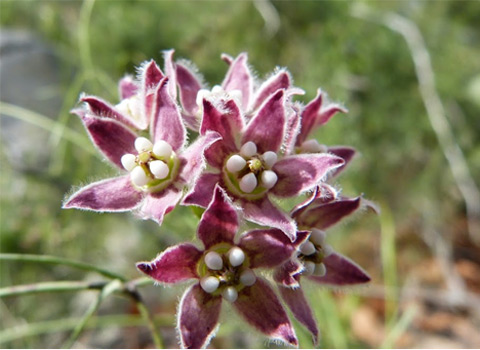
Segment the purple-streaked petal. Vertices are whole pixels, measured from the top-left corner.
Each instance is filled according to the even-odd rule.
[[[247,287],[240,291],[237,300],[232,304],[238,313],[253,327],[271,338],[277,339],[294,346],[298,346],[298,341],[296,337],[295,332],[290,322],[286,312],[271,287],[262,278],[257,278],[256,282],[251,287]]]
[[[159,282],[164,283],[177,283],[194,278],[198,278],[197,269],[197,263],[204,252],[201,251],[193,245],[188,243],[177,245],[167,249],[156,258],[150,262],[141,262],[136,265],[139,270]]]
[[[295,145],[297,136],[300,131],[301,123],[300,112],[298,106],[292,106],[292,110],[287,119],[287,126],[285,138],[284,143],[285,155],[294,154],[295,150]]]
[[[207,208],[213,196],[215,185],[220,182],[220,174],[210,173],[202,173],[198,179],[195,183],[194,187],[187,193],[182,202],[182,205],[195,205]]]
[[[116,212],[128,211],[137,207],[142,199],[142,193],[136,190],[132,184],[129,176],[121,176],[92,183],[82,188],[67,199],[62,208],[73,208],[97,211]]]
[[[279,284],[289,288],[299,288],[300,286],[299,282],[300,274],[304,268],[302,264],[297,260],[291,259],[285,263],[279,268],[275,269],[273,276],[274,280]]]
[[[165,67],[164,66],[166,76],[168,76],[170,82],[168,86],[168,90],[173,100],[176,100],[177,96],[177,82],[175,65],[173,61],[173,57],[174,51],[172,48],[171,50],[167,50],[163,52],[164,61]]]
[[[334,154],[335,155],[343,159],[345,162],[344,164],[333,171],[331,175],[332,177],[337,175],[344,170],[348,163],[352,160],[356,153],[355,149],[351,147],[345,146],[334,146],[328,148],[328,153]]]
[[[81,102],[85,102],[88,106],[91,112],[94,116],[114,119],[114,120],[118,121],[126,126],[138,129],[141,129],[141,126],[131,118],[130,118],[115,110],[115,108],[105,101],[97,97],[93,96],[83,96],[80,100]]]
[[[275,74],[263,83],[257,91],[253,105],[252,110],[256,110],[267,98],[278,90],[281,89],[287,90],[290,86],[291,80],[289,73],[285,70],[281,70]]]
[[[318,327],[311,308],[309,305],[301,288],[296,288],[296,289],[280,286],[278,286],[281,296],[284,301],[288,306],[294,315],[296,319],[308,329],[312,335],[313,339],[314,345],[317,345],[319,333]]]
[[[180,338],[181,347],[187,349],[197,349],[206,348],[214,334],[220,313],[222,300],[221,296],[213,296],[203,291],[199,284],[196,284],[187,290],[181,300],[178,313],[177,326]]]
[[[272,170],[277,174],[278,178],[277,184],[272,188],[271,192],[277,196],[282,197],[289,197],[297,195],[313,188],[320,183],[328,171],[335,169],[344,163],[343,159],[326,153],[314,154],[288,156],[275,163]]]
[[[355,263],[349,259],[337,253],[333,253],[326,257],[323,262],[326,267],[326,275],[322,277],[316,276],[308,276],[307,278],[312,280],[318,283],[338,286],[360,284],[369,282],[371,279],[365,271]]]
[[[151,131],[154,142],[161,140],[168,142],[172,147],[174,151],[177,151],[183,147],[186,137],[186,130],[184,125],[178,108],[168,91],[168,76],[161,81],[156,90],[155,95],[155,101],[151,124]]]
[[[156,221],[160,226],[163,221],[164,215],[167,214],[174,209],[176,205],[180,200],[183,194],[182,191],[178,190],[174,186],[170,186],[160,192],[156,193],[151,193],[146,196],[144,201],[138,213],[142,218],[147,219],[152,219]]]
[[[223,89],[227,91],[240,90],[242,93],[242,106],[244,110],[248,110],[250,101],[253,91],[253,78],[247,63],[248,58],[246,53],[241,53],[230,65],[230,67],[222,84]]]
[[[283,141],[285,131],[286,119],[284,103],[284,90],[279,90],[274,94],[264,103],[260,109],[250,121],[246,127],[242,142],[242,144],[252,140],[257,146],[258,152],[261,153],[268,151],[272,151],[276,153],[279,151]]]
[[[82,119],[92,141],[109,160],[119,168],[124,169],[121,160],[122,156],[128,153],[137,154],[137,152],[134,147],[134,143],[137,136],[136,134],[122,124],[112,119],[95,117],[85,114]]]
[[[360,208],[361,201],[361,197],[355,198],[343,198],[333,201],[317,205],[315,200],[306,210],[299,212],[295,212],[291,215],[296,220],[299,227],[314,228],[324,230],[332,226],[345,217],[348,216]]]
[[[325,108],[320,110],[320,112],[317,117],[315,122],[315,126],[321,126],[327,123],[337,112],[345,113],[349,112],[343,107],[337,104],[330,104]]]
[[[280,230],[274,229],[263,230],[259,229],[250,231],[243,235],[240,239],[238,246],[243,249],[249,258],[250,266],[252,268],[270,268],[275,267],[283,263],[292,257],[292,255],[297,249],[299,245],[306,240],[308,236],[308,232],[304,231],[297,232],[297,238],[294,243]]]
[[[299,146],[304,142],[312,131],[315,124],[316,119],[322,105],[323,95],[322,91],[319,88],[317,91],[317,96],[311,101],[306,105],[302,113],[301,120],[301,129],[299,134],[297,138],[296,145]]]
[[[267,196],[257,201],[249,201],[243,200],[242,206],[244,211],[244,215],[245,219],[263,226],[268,226],[273,228],[277,228],[284,232],[291,241],[296,240],[296,225],[294,221],[279,209],[271,203]]]
[[[218,243],[225,242],[232,244],[239,225],[238,216],[234,207],[226,195],[225,191],[216,185],[214,192],[214,196],[211,203],[203,214],[198,227],[197,234],[198,238],[204,243],[206,250]]]
[[[201,84],[199,80],[194,73],[185,66],[177,62],[176,67],[176,72],[177,82],[179,87],[180,101],[183,108],[187,114],[192,116],[197,112],[198,108],[196,101],[197,96],[198,92],[201,88]]]
[[[233,63],[234,59],[233,57],[227,54],[223,53],[221,55],[221,59],[229,65],[231,65]]]
[[[121,100],[129,98],[133,96],[137,93],[139,88],[138,86],[130,75],[127,75],[120,80],[118,85],[119,95]]]
[[[164,74],[154,60],[150,60],[150,61],[145,63],[145,64],[142,68],[141,76],[142,82],[142,86],[144,93],[147,93],[150,89],[154,89],[160,82],[164,77]]]
[[[198,132],[200,127],[200,120],[194,115],[187,114],[182,112],[181,114],[186,126],[190,129],[196,132]]]
[[[192,144],[182,153],[181,157],[185,163],[180,172],[179,177],[188,185],[193,184],[195,180],[200,174],[205,167],[204,156],[204,152],[210,148],[215,143],[222,139],[218,133],[212,131],[208,131],[205,136],[199,136],[196,141]]]
[[[218,132],[222,136],[222,140],[214,144],[205,154],[207,160],[209,164],[219,169],[223,167],[226,156],[239,150],[238,149],[235,142],[236,136],[243,128],[244,124],[239,109],[233,100],[226,101],[225,111],[220,111],[212,105],[211,101],[203,100],[203,107],[204,111],[200,133],[203,135],[210,130]]]

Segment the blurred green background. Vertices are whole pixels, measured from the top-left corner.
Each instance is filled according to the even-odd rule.
[[[134,262],[151,259],[167,246],[193,237],[197,221],[188,208],[177,208],[161,226],[134,218],[131,214],[104,214],[60,209],[65,194],[84,184],[116,173],[95,151],[77,117],[69,114],[82,91],[117,103],[116,83],[125,73],[135,74],[135,67],[152,57],[163,66],[161,50],[176,49],[175,57],[193,61],[210,85],[221,83],[228,66],[219,59],[222,52],[234,56],[246,50],[259,79],[265,78],[277,66],[288,67],[296,85],[307,92],[296,99],[306,103],[314,97],[318,86],[349,109],[349,114],[336,116],[315,135],[322,144],[353,146],[361,153],[336,182],[346,196],[364,195],[381,206],[381,216],[366,212],[331,230],[329,238],[334,248],[360,263],[372,276],[372,286],[331,291],[310,284],[306,287],[322,331],[321,347],[343,348],[414,347],[480,347],[480,339],[473,335],[480,325],[480,252],[468,232],[465,203],[427,114],[409,48],[403,36],[378,22],[393,12],[419,27],[431,59],[438,94],[442,102],[454,140],[463,153],[472,178],[480,185],[480,5],[479,1],[373,1],[351,2],[321,1],[4,1],[0,1],[2,102],[1,106],[1,252],[52,255],[80,261],[114,271],[132,279],[140,277]],[[96,296],[95,290],[75,293],[49,293],[0,298],[0,347],[60,348]],[[151,339],[131,300],[112,296],[106,298],[74,347],[153,347]],[[1,260],[1,287],[58,280],[103,280],[99,275],[58,265]],[[139,290],[157,320],[166,347],[177,347],[174,311],[183,287],[168,289],[146,285]],[[220,330],[210,347],[276,347],[232,316],[225,307]],[[313,346],[306,331],[296,323],[301,348]]]

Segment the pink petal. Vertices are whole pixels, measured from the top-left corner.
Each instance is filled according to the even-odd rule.
[[[319,88],[317,91],[317,96],[310,102],[305,107],[302,113],[301,118],[301,128],[300,133],[297,138],[296,145],[299,146],[307,139],[309,135],[312,131],[315,124],[316,119],[322,105],[323,97],[322,91]]]
[[[294,221],[284,213],[272,204],[268,197],[265,197],[256,201],[249,201],[243,200],[242,206],[244,211],[244,215],[245,219],[263,226],[268,226],[273,228],[277,228],[284,232],[291,241],[294,241],[296,237],[296,225]]]
[[[237,301],[234,302],[233,305],[240,315],[253,327],[271,338],[277,339],[297,347],[298,343],[294,330],[284,309],[271,287],[262,278],[257,278],[255,284],[250,287],[246,287],[240,291]]]
[[[155,100],[153,116],[151,123],[151,131],[154,142],[161,140],[168,142],[176,152],[183,147],[186,137],[186,130],[183,124],[181,116],[177,106],[168,91],[168,78],[164,78],[157,87],[155,94]]]
[[[284,104],[284,91],[279,89],[275,94],[271,95],[270,99],[265,102],[261,108],[248,124],[241,144],[243,144],[249,141],[253,141],[257,146],[259,153],[270,151],[278,152],[282,144],[284,136],[286,120]]]
[[[189,115],[194,115],[198,109],[198,105],[196,104],[196,100],[198,92],[201,88],[201,84],[199,80],[194,73],[189,70],[188,68],[181,64],[177,63],[176,66],[176,71],[177,81],[179,86],[180,100],[183,108],[187,113]]]
[[[246,53],[242,53],[232,62],[224,80],[222,84],[223,89],[227,91],[238,90],[242,91],[242,106],[244,110],[248,110],[250,101],[253,91],[253,78],[247,63],[248,58]]]
[[[195,205],[207,208],[213,196],[214,192],[215,185],[220,182],[220,174],[208,173],[202,173],[198,179],[195,183],[193,188],[187,193],[182,202],[182,205]]]
[[[117,212],[133,210],[139,204],[142,199],[142,193],[136,190],[131,183],[129,175],[108,179],[93,183],[82,188],[67,199],[62,208],[73,208],[97,211]]]
[[[320,183],[328,171],[332,170],[340,166],[344,163],[343,159],[324,153],[319,154],[312,154],[288,156],[282,159],[275,164],[272,170],[277,174],[278,178],[277,184],[272,188],[271,192],[277,196],[282,197],[289,197],[297,195],[313,188]]]
[[[210,340],[214,335],[220,314],[222,300],[221,296],[213,296],[203,291],[198,283],[187,290],[182,298],[179,307],[179,313],[177,323],[177,327],[179,334],[182,348],[191,349],[197,349],[204,348],[209,344]]]
[[[204,244],[206,250],[217,243],[226,242],[232,244],[239,225],[238,216],[235,209],[223,190],[217,185],[216,185],[213,198],[210,204],[204,213],[199,224],[197,233],[198,237]]]
[[[288,72],[284,70],[280,70],[280,71],[271,77],[262,84],[258,90],[256,94],[255,99],[252,110],[256,110],[267,98],[278,90],[281,89],[287,90],[290,86],[291,82],[291,78]]]
[[[82,117],[82,120],[87,130],[92,141],[106,157],[118,167],[122,169],[121,157],[127,153],[138,154],[134,147],[134,143],[137,135],[120,123],[112,119],[94,117],[87,114]]]
[[[139,270],[157,281],[164,283],[177,283],[194,278],[198,278],[197,269],[197,264],[203,253],[193,245],[188,243],[181,244],[171,247],[166,250],[156,258],[150,262],[141,262],[136,265]]]
[[[142,69],[142,75],[141,73],[142,81],[142,87],[145,94],[151,89],[156,87],[164,77],[164,74],[154,60],[150,60],[150,61],[146,63]]]
[[[173,186],[169,186],[161,192],[151,193],[146,196],[142,206],[139,211],[140,216],[145,219],[152,219],[156,221],[160,226],[163,221],[164,215],[172,211],[180,200],[183,194],[182,191],[177,189]]]
[[[198,133],[200,125],[200,120],[194,115],[187,114],[182,112],[181,114],[184,121],[187,127],[192,130]]]
[[[293,244],[290,240],[281,230],[274,229],[263,230],[259,229],[250,231],[240,237],[239,247],[243,249],[249,258],[251,268],[271,268],[279,265],[291,258],[293,253],[297,251],[298,246],[308,237],[308,233],[305,231],[298,232],[296,241]]]
[[[296,106],[292,106],[292,113],[288,116],[286,134],[284,142],[285,155],[295,154],[295,145],[297,137],[300,131],[301,123],[300,112]]]
[[[203,105],[204,112],[200,132],[203,136],[208,130],[216,131],[222,136],[222,140],[214,144],[205,154],[207,160],[209,164],[219,169],[222,169],[226,156],[239,150],[235,142],[236,136],[243,128],[243,121],[238,108],[234,101],[231,100],[226,102],[225,110],[229,112],[222,112],[215,108],[210,101],[204,100]]]
[[[335,104],[332,104],[327,107],[321,110],[317,117],[315,122],[315,126],[321,126],[327,123],[337,112],[346,113],[349,112],[343,107],[339,105]]]
[[[174,51],[173,49],[165,51],[164,50],[163,54],[165,65],[165,72],[167,77],[168,75],[170,83],[168,85],[168,90],[173,100],[176,100],[177,96],[177,82],[175,65],[173,61],[173,57]]]
[[[219,134],[213,131],[208,131],[205,136],[199,136],[196,141],[192,144],[182,153],[181,157],[185,162],[185,163],[180,172],[180,177],[187,185],[193,184],[196,179],[200,174],[205,167],[204,156],[205,151],[212,147],[217,141],[222,140]]]
[[[344,198],[326,203],[321,203],[316,206],[316,201],[312,202],[306,210],[299,212],[294,212],[292,216],[300,227],[315,228],[322,230],[324,230],[332,226],[337,223],[343,218],[353,213],[360,207],[361,197],[355,198]]]
[[[118,85],[119,95],[121,100],[129,98],[135,95],[138,91],[138,86],[135,82],[131,76],[127,75],[120,80]]]
[[[327,152],[335,155],[343,159],[345,162],[344,164],[333,171],[331,175],[332,177],[337,175],[344,170],[347,165],[353,158],[356,153],[355,149],[351,147],[345,146],[336,146],[332,147],[329,147]]]
[[[294,259],[291,259],[285,263],[280,267],[275,270],[273,277],[277,283],[286,287],[293,288],[300,288],[299,280],[300,274],[304,268],[302,264],[298,260]]]
[[[89,107],[93,115],[99,117],[111,118],[122,123],[126,126],[138,129],[142,129],[141,125],[133,120],[132,118],[127,117],[115,110],[115,108],[108,103],[99,98],[92,96],[85,96],[80,99],[81,102],[85,102]]]
[[[338,286],[358,284],[366,283],[371,280],[367,273],[355,263],[349,259],[337,253],[333,253],[325,258],[323,262],[325,264],[327,273],[324,277],[310,276],[308,278],[318,283]]]
[[[296,289],[279,286],[280,295],[284,301],[288,306],[294,315],[296,319],[308,329],[312,335],[313,339],[314,345],[317,345],[318,341],[319,332],[318,327],[311,308],[309,305],[301,288],[296,288]]]

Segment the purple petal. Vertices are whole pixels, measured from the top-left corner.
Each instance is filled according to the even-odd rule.
[[[142,76],[142,87],[145,94],[151,89],[156,87],[164,77],[164,75],[154,60],[150,60],[150,61],[146,63],[142,69],[141,78]]]
[[[304,142],[312,131],[315,124],[316,119],[322,105],[323,97],[322,91],[319,88],[317,91],[317,96],[310,102],[305,107],[302,113],[301,118],[301,128],[300,133],[297,138],[296,145],[299,146]]]
[[[295,154],[295,145],[298,133],[300,132],[301,123],[300,112],[296,106],[292,106],[292,113],[288,116],[286,134],[284,142],[285,155]]]
[[[317,324],[313,314],[312,310],[309,305],[301,288],[297,288],[295,289],[279,286],[280,295],[284,301],[288,306],[294,315],[296,319],[308,329],[312,335],[313,339],[314,345],[317,345],[319,333]]]
[[[275,270],[273,277],[277,283],[286,287],[293,288],[300,288],[299,279],[300,274],[304,268],[302,264],[297,260],[291,259],[285,263],[280,267]]]
[[[129,98],[135,95],[138,91],[138,86],[135,82],[131,76],[127,75],[120,80],[118,85],[119,95],[121,100]]]
[[[280,71],[271,77],[262,84],[258,90],[256,94],[255,101],[254,101],[252,110],[256,110],[267,98],[278,90],[281,89],[287,90],[290,86],[291,82],[291,78],[288,72],[284,70],[280,70]]]
[[[223,53],[221,55],[221,59],[229,65],[231,65],[233,63],[234,59],[230,55]]]
[[[208,173],[202,173],[198,179],[195,183],[194,187],[190,191],[184,198],[181,205],[195,205],[200,206],[206,208],[209,204],[213,196],[215,185],[220,182],[220,174]]]
[[[187,114],[182,112],[181,114],[184,121],[187,127],[192,130],[198,133],[200,125],[200,120],[194,115]]]
[[[117,212],[133,210],[139,204],[142,199],[142,193],[136,190],[131,183],[129,175],[108,179],[93,183],[82,188],[67,199],[62,208],[73,208],[97,211]]]
[[[204,156],[204,152],[210,148],[215,143],[221,139],[220,135],[217,133],[212,131],[208,131],[205,136],[199,136],[196,141],[192,144],[182,153],[181,157],[185,162],[185,163],[180,172],[180,177],[185,183],[189,185],[193,183],[200,174],[205,167]]]
[[[202,135],[210,130],[218,132],[222,136],[222,140],[212,145],[205,155],[209,164],[219,169],[222,169],[226,156],[238,150],[237,146],[235,142],[236,138],[235,136],[243,129],[243,121],[238,108],[234,101],[231,100],[226,102],[225,110],[223,113],[214,107],[210,101],[204,100],[203,103],[204,112],[200,132]]]
[[[275,229],[263,230],[259,229],[250,231],[240,237],[239,247],[243,249],[249,258],[251,268],[270,268],[275,267],[290,259],[293,253],[296,252],[298,246],[308,237],[308,233],[305,231],[298,232],[296,241],[293,244],[290,240],[281,230]]]
[[[180,200],[183,194],[182,191],[178,190],[174,186],[170,186],[160,192],[156,193],[151,193],[146,196],[142,206],[139,211],[140,216],[145,219],[152,219],[156,221],[160,226],[163,221],[164,215],[167,214],[174,209],[176,205]]]
[[[294,241],[296,237],[296,225],[294,221],[284,213],[272,204],[268,197],[265,197],[256,201],[248,201],[244,200],[242,206],[244,210],[244,215],[245,219],[263,226],[268,226],[273,228],[277,228],[284,232],[291,241]]]
[[[144,273],[157,281],[164,283],[177,283],[194,278],[198,278],[197,269],[197,263],[204,252],[201,251],[193,245],[188,243],[181,244],[171,247],[166,250],[155,259],[150,262],[143,262],[137,263],[137,268]]]
[[[176,66],[176,73],[177,81],[179,86],[180,100],[183,108],[187,113],[189,115],[193,115],[197,112],[198,108],[196,101],[197,96],[198,92],[201,88],[201,84],[199,80],[194,73],[189,70],[188,68],[181,64],[177,63]]]
[[[167,77],[168,75],[170,83],[168,85],[168,90],[173,100],[176,100],[177,96],[177,82],[175,65],[173,61],[173,58],[174,50],[172,49],[163,52],[164,59],[165,65],[165,72]]]
[[[327,123],[337,112],[346,113],[349,112],[343,107],[339,105],[335,104],[332,104],[327,107],[321,110],[317,117],[315,122],[315,126],[321,126]]]
[[[358,284],[366,283],[370,281],[370,278],[364,270],[351,260],[337,253],[333,253],[324,259],[323,263],[325,264],[327,273],[324,277],[312,276],[306,277],[318,283],[338,286]]]
[[[253,327],[271,338],[277,339],[297,347],[298,343],[294,330],[284,309],[271,287],[262,278],[258,278],[252,287],[247,287],[240,291],[237,301],[232,304],[240,315]]]
[[[85,102],[89,107],[91,111],[94,116],[101,117],[110,118],[118,121],[126,126],[138,129],[142,129],[142,127],[131,118],[127,117],[115,110],[115,108],[108,103],[99,98],[92,96],[85,96],[80,99],[81,102]]]
[[[87,130],[92,141],[106,157],[118,167],[122,169],[121,157],[127,153],[138,154],[134,147],[134,143],[137,135],[120,123],[112,119],[94,117],[87,114],[82,117],[82,120]]]
[[[222,84],[223,89],[227,91],[238,90],[242,91],[242,106],[244,110],[248,109],[253,90],[253,78],[247,63],[248,58],[246,53],[241,53],[231,64],[229,70],[226,75],[224,82]]]
[[[204,244],[206,250],[217,243],[226,242],[232,244],[239,225],[238,216],[235,209],[223,190],[217,185],[216,185],[212,201],[202,216],[199,224],[197,233],[198,237]]]
[[[205,348],[208,344],[213,336],[217,325],[220,313],[222,300],[221,296],[213,296],[203,291],[198,283],[187,290],[182,298],[179,307],[179,313],[177,323],[177,327],[180,337],[181,347],[188,349],[196,349]]]
[[[279,90],[268,99],[255,116],[250,121],[247,126],[242,142],[242,144],[252,140],[257,146],[259,153],[270,151],[278,152],[282,144],[284,136],[286,120],[284,104],[284,90]]]
[[[271,192],[277,196],[282,197],[289,197],[297,195],[313,188],[323,179],[327,172],[336,168],[344,163],[343,159],[325,153],[320,154],[312,154],[288,156],[282,159],[275,164],[272,170],[277,174],[278,178],[277,184],[272,188]]]
[[[345,162],[344,164],[333,171],[331,175],[332,177],[337,175],[345,169],[345,168],[348,164],[353,158],[356,153],[355,149],[351,147],[345,146],[336,146],[332,147],[329,147],[327,152],[335,155],[343,159]]]
[[[181,116],[176,104],[168,92],[168,78],[164,78],[157,87],[155,94],[155,104],[153,116],[151,123],[151,130],[154,142],[161,140],[168,142],[176,152],[183,147],[186,137],[186,130],[183,124]]]

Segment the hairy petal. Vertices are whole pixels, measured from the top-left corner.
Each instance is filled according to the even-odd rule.
[[[155,95],[155,104],[151,126],[151,130],[154,142],[161,140],[168,142],[176,152],[183,147],[186,137],[186,130],[183,124],[180,112],[177,106],[168,91],[168,78],[166,77],[161,81],[156,90]]]
[[[261,225],[279,229],[284,232],[291,241],[294,241],[296,237],[296,225],[294,221],[279,209],[271,203],[267,196],[257,201],[248,201],[244,200],[242,201],[245,219]]]
[[[193,245],[188,243],[185,243],[168,248],[155,259],[150,262],[141,262],[137,263],[137,268],[144,273],[159,282],[164,283],[178,283],[189,279],[198,278],[197,269],[197,264],[203,253]]]
[[[168,85],[168,90],[173,100],[176,100],[177,96],[177,83],[175,64],[173,61],[174,50],[172,48],[171,50],[167,50],[163,52],[164,61],[165,67],[165,73],[169,78],[170,83]]]
[[[272,151],[278,153],[283,141],[285,130],[286,119],[284,103],[284,90],[279,90],[268,99],[250,121],[246,127],[242,142],[242,144],[252,140],[257,146],[259,152],[262,153],[268,151]]]
[[[223,89],[227,91],[238,90],[242,91],[242,106],[244,110],[248,110],[250,101],[253,91],[253,78],[247,63],[248,58],[246,53],[241,53],[230,65],[230,67],[222,84]]]
[[[314,276],[308,276],[308,278],[318,283],[339,286],[367,283],[371,280],[366,272],[354,262],[344,256],[337,253],[333,253],[325,258],[323,262],[325,264],[327,273],[324,277]]]
[[[138,86],[130,75],[127,75],[120,80],[118,85],[119,95],[121,100],[129,98],[133,96],[137,93],[139,88]]]
[[[263,230],[262,229],[249,231],[240,238],[239,247],[243,249],[249,258],[251,268],[271,268],[279,265],[290,259],[293,253],[296,252],[298,246],[308,237],[308,233],[305,231],[298,232],[296,241],[292,243],[288,237],[281,230],[275,229]]]
[[[201,84],[194,73],[190,71],[187,67],[177,62],[176,67],[176,73],[177,81],[179,86],[180,100],[184,110],[190,115],[194,115],[198,111],[198,106],[196,100],[198,92],[201,88]]]
[[[92,141],[107,158],[114,164],[121,169],[124,169],[120,159],[124,154],[129,153],[136,154],[137,152],[134,147],[134,143],[137,135],[120,123],[112,119],[94,117],[86,114],[82,117],[82,121],[86,128]]]
[[[255,100],[253,104],[252,110],[256,110],[267,98],[278,90],[281,89],[287,90],[290,86],[291,80],[289,73],[283,69],[271,77],[262,84],[258,90],[256,94]]]
[[[203,291],[199,284],[195,284],[185,292],[180,303],[178,312],[177,327],[180,337],[181,347],[187,349],[196,349],[205,348],[209,343],[215,332],[220,313],[222,300],[221,296],[213,296]]]
[[[327,108],[322,109],[316,119],[316,126],[321,126],[327,123],[335,114],[339,112],[346,113],[348,112],[345,108],[337,104],[332,104],[325,107]]]
[[[143,204],[139,210],[139,214],[142,218],[147,219],[152,219],[156,221],[160,226],[163,221],[164,215],[172,211],[180,200],[183,194],[182,191],[178,190],[174,186],[170,186],[160,192],[151,193],[145,197]]]
[[[85,102],[88,106],[90,110],[93,115],[99,117],[110,118],[119,122],[129,127],[138,129],[142,129],[141,125],[140,125],[133,119],[126,116],[119,112],[111,105],[105,101],[97,97],[93,96],[85,96],[80,99],[81,102]]]
[[[288,306],[294,315],[296,319],[308,329],[312,335],[313,339],[314,345],[317,345],[318,341],[319,332],[318,327],[311,308],[309,305],[301,288],[294,288],[296,289],[280,286],[279,287],[280,295],[284,301]]]
[[[355,155],[356,153],[355,149],[351,147],[345,146],[334,146],[328,148],[328,153],[334,154],[335,155],[343,159],[345,162],[344,164],[333,171],[331,175],[332,177],[337,175],[344,170],[347,165],[348,165]]]
[[[198,237],[204,244],[206,250],[217,243],[226,242],[232,244],[239,225],[238,216],[235,209],[230,201],[227,197],[225,191],[217,184],[214,191],[214,196],[210,204],[204,213],[199,224],[197,233]]]
[[[199,177],[195,183],[194,187],[187,193],[182,202],[182,205],[195,205],[200,206],[206,208],[209,204],[212,198],[214,191],[215,185],[220,182],[220,174],[210,173],[202,173]]]
[[[97,211],[116,212],[128,211],[137,207],[142,199],[142,193],[136,190],[132,184],[129,176],[121,176],[96,182],[82,188],[67,199],[62,208],[73,208]]]
[[[296,106],[293,106],[292,111],[289,115],[287,119],[287,126],[285,138],[284,143],[285,154],[287,155],[294,154],[295,149],[295,145],[298,133],[299,133],[301,125],[301,117],[300,112]]]
[[[277,184],[271,190],[274,195],[281,197],[289,197],[297,195],[313,188],[321,182],[322,178],[326,175],[328,171],[335,169],[344,163],[343,159],[325,153],[320,154],[313,154],[288,156],[274,164],[273,171],[277,174],[278,178]]]
[[[300,274],[304,268],[302,264],[296,259],[291,259],[285,263],[274,271],[273,277],[275,281],[279,284],[289,288],[300,288],[299,280]]]
[[[233,304],[234,307],[247,323],[266,335],[272,338],[281,340],[294,346],[299,345],[294,330],[284,309],[271,287],[261,278],[257,278],[256,282],[251,287],[247,287],[240,291],[238,298]]]
[[[322,92],[319,88],[317,91],[317,96],[311,101],[306,105],[302,113],[301,120],[301,129],[299,134],[297,138],[296,145],[299,146],[307,139],[309,135],[312,131],[315,124],[316,119],[322,105],[323,100],[323,96]]]
[[[144,93],[147,93],[149,89],[155,88],[158,83],[164,78],[164,74],[153,59],[148,62],[142,68],[141,76],[142,82],[142,86]]]

